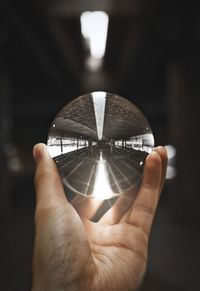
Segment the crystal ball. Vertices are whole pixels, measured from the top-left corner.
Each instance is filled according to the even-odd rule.
[[[154,139],[151,128],[147,120],[143,114],[133,103],[126,99],[115,94],[100,91],[90,93],[79,97],[73,100],[64,106],[56,116],[51,125],[49,131],[47,143],[50,154],[56,163],[62,180],[67,197],[70,201],[77,195],[105,200],[122,195],[130,189],[136,188],[139,184],[142,178],[145,159],[154,146]]]

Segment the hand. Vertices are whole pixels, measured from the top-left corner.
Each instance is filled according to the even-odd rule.
[[[67,201],[59,175],[55,164],[49,155],[46,146],[42,144],[38,144],[34,148],[33,154],[36,161],[36,172],[35,176],[36,196],[35,229],[35,236],[33,262],[33,282],[32,291],[119,291],[136,290],[140,284],[146,269],[148,241],[149,234],[160,194],[164,181],[166,171],[167,157],[165,149],[161,147],[156,148],[146,159],[143,178],[139,192],[134,202],[126,210],[122,211],[119,203],[115,203],[111,209],[96,223],[92,222],[78,214],[74,207]]]

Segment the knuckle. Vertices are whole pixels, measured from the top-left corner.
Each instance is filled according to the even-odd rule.
[[[155,185],[151,182],[146,182],[144,183],[144,187],[146,190],[150,190],[151,191],[155,189]]]
[[[142,202],[136,202],[134,206],[134,208],[138,211],[140,211],[148,214],[152,216],[153,216],[155,211],[154,207],[149,206]]]
[[[36,171],[36,173],[34,179],[35,186],[38,186],[41,182],[42,181],[46,179],[50,179],[52,181],[50,182],[55,181],[58,179],[58,175],[56,171],[53,168],[53,170],[48,167],[44,167],[43,169]]]
[[[50,201],[46,203],[45,202],[45,206],[42,202],[42,205],[38,204],[36,208],[34,220],[36,225],[39,223],[41,223],[45,220],[50,218],[52,215],[56,216],[56,213],[59,212],[59,209],[57,205],[54,204],[56,203],[51,203],[51,201]]]

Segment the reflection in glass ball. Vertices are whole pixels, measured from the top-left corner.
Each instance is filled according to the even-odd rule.
[[[144,161],[146,157],[151,151],[154,145],[154,138],[149,124],[147,120],[138,108],[131,102],[115,94],[103,92],[93,92],[75,99],[66,105],[57,115],[51,125],[47,143],[50,154],[54,159],[57,165],[69,200],[72,200],[74,195],[79,194],[86,197],[92,197],[100,199],[107,199],[121,195],[131,188],[137,187],[142,177]]]

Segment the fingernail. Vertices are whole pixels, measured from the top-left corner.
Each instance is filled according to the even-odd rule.
[[[40,144],[35,145],[33,149],[33,156],[35,161],[37,162],[44,158],[44,157],[48,158],[50,157],[49,153],[45,144],[40,143]]]
[[[38,144],[34,146],[33,151],[33,155],[35,162],[37,162],[42,159],[43,155],[43,149],[41,145],[39,144]]]
[[[154,148],[151,153],[149,153],[146,159],[149,159],[150,156],[157,155],[157,153],[155,149],[156,148]]]

